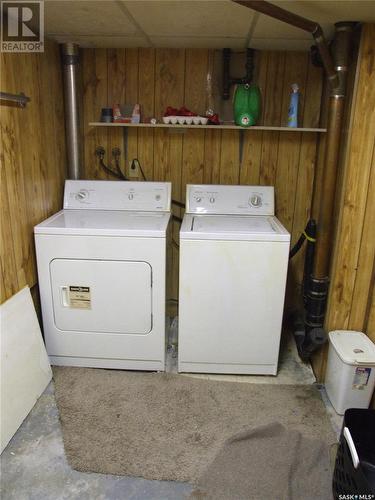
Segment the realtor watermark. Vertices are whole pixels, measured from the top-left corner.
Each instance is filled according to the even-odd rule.
[[[14,1],[11,0],[7,1],[1,1],[1,52],[44,52],[44,1],[30,1],[24,0]]]

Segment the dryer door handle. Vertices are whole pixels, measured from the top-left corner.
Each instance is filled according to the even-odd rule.
[[[69,297],[68,292],[68,287],[66,286],[62,286],[61,288],[60,286],[61,298],[62,306],[65,307],[70,307]]]

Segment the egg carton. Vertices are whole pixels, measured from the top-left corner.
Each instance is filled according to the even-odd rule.
[[[199,116],[165,116],[162,121],[166,124],[193,125],[191,124],[198,125],[206,125],[208,121],[208,118]]]

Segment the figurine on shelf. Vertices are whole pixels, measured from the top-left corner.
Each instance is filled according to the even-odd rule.
[[[220,125],[219,115],[212,110],[213,109],[209,109],[206,111],[206,115],[208,119],[208,124],[211,125]]]
[[[122,105],[118,104],[113,104],[113,122],[118,123],[127,123],[140,124],[140,104],[126,104]]]

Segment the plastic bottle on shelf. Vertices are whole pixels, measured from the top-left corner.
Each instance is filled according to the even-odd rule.
[[[300,96],[298,84],[294,83],[291,87],[290,104],[288,112],[288,127],[298,127],[298,114],[299,96]]]
[[[234,96],[234,120],[236,124],[245,127],[255,125],[259,117],[261,100],[260,91],[258,85],[246,84],[241,84],[237,86]]]

